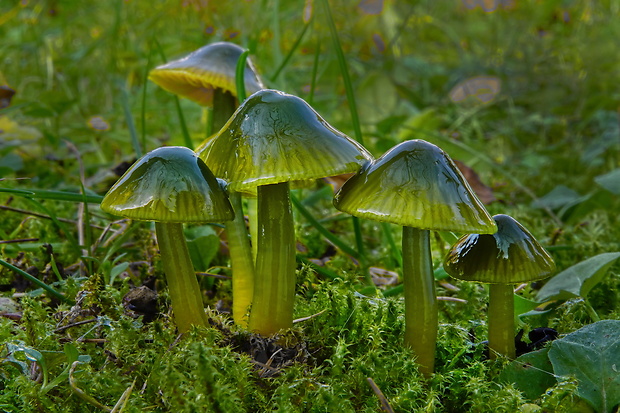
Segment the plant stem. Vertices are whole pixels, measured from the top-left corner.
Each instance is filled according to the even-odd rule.
[[[433,275],[429,231],[405,226],[403,230],[403,274],[405,305],[405,345],[412,348],[417,357],[417,361],[420,366],[420,372],[428,378],[433,372],[438,324],[438,309],[435,288],[435,280]]]
[[[234,322],[246,328],[248,319],[247,314],[252,301],[254,285],[254,262],[252,257],[248,235],[242,208],[241,194],[237,192],[233,192],[229,196],[230,201],[235,212],[235,216],[234,220],[226,224],[226,228],[228,240],[228,244],[233,272],[232,282],[233,296],[233,304],[232,308]]]
[[[201,292],[190,257],[183,231],[183,225],[179,223],[162,223],[156,222],[156,232],[160,250],[163,268],[166,276],[172,308],[176,325],[180,333],[188,332],[191,325],[207,326],[207,318],[204,309]]]
[[[489,284],[488,330],[490,355],[490,359],[496,359],[498,354],[514,359],[516,355],[514,335],[514,294],[512,284]]]
[[[258,251],[254,295],[250,318],[250,329],[266,336],[274,334],[279,330],[292,327],[295,290],[295,238],[294,227],[290,197],[289,184],[287,183],[259,186],[258,190]]]

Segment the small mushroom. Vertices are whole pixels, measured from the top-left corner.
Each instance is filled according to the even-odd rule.
[[[205,46],[181,58],[157,67],[149,73],[149,79],[161,87],[170,92],[197,102],[201,105],[211,107],[215,105],[215,92],[220,91],[236,96],[235,75],[237,62],[244,49],[235,44],[227,42],[217,42]],[[248,58],[244,74],[244,83],[248,95],[264,88],[262,81],[259,77],[253,63]]]
[[[335,195],[334,204],[337,209],[359,217],[403,226],[403,275],[405,302],[405,343],[414,350],[422,373],[428,376],[434,371],[434,357],[438,324],[438,313],[429,237],[430,230],[493,233],[496,229],[495,224],[458,169],[446,153],[435,145],[422,140],[410,140],[397,145],[375,161],[366,165],[355,175],[347,181]]]
[[[175,321],[180,333],[188,331],[191,325],[205,326],[207,322],[199,286],[189,254],[183,231],[183,223],[223,222],[233,220],[233,211],[225,193],[218,181],[200,158],[190,149],[183,147],[162,147],[149,152],[137,161],[110,189],[101,203],[101,209],[111,214],[144,221],[154,221],[163,267],[166,277]]]
[[[513,359],[515,358],[514,300],[513,285],[517,283],[531,282],[549,277],[555,270],[555,264],[547,252],[537,241],[528,230],[510,216],[501,214],[493,217],[499,230],[494,234],[472,234],[464,236],[457,241],[445,257],[444,270],[454,278],[467,281],[475,281],[489,284],[488,328],[490,353],[491,358],[496,358],[497,353]]]
[[[266,89],[252,95],[241,105],[227,124],[215,137],[208,149],[200,154],[217,176],[228,181],[230,191],[252,192],[257,190],[258,220],[256,275],[249,325],[250,329],[264,335],[269,335],[292,325],[295,284],[295,237],[288,182],[313,180],[342,173],[354,172],[372,156],[359,144],[332,127],[302,99],[278,91]]]

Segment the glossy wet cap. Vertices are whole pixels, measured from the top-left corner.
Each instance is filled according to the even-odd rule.
[[[356,171],[371,158],[370,154],[359,144],[331,126],[303,100],[295,96],[269,89],[265,89],[252,95],[240,106],[227,123],[218,133],[214,139],[199,156],[210,166],[215,175],[227,181],[230,190],[242,192],[250,191],[258,186],[286,182],[311,180]]]
[[[109,213],[137,220],[165,222],[220,222],[232,220],[234,216],[231,205],[220,183],[204,163],[193,151],[184,147],[163,147],[151,151],[133,164],[130,168],[114,185],[108,192],[101,203],[101,209]]]
[[[335,195],[334,204],[337,209],[359,217],[422,229],[450,231],[492,233],[496,231],[495,223],[448,155],[437,146],[422,140],[410,140],[398,144],[378,159],[362,168],[359,172],[347,181]]]
[[[204,106],[212,106],[213,100],[213,90],[218,88],[227,91],[236,96],[235,78],[237,61],[244,49],[232,43],[226,42],[218,42],[203,47],[178,60],[173,61],[157,67],[149,73],[149,79],[167,91],[192,100]],[[244,74],[246,93],[250,94],[265,88],[256,70],[248,57]]]
[[[497,222],[498,231],[494,234],[471,234],[460,238],[452,248],[445,259],[444,266],[445,271],[453,277],[462,280],[489,283],[518,283],[535,281],[549,277],[555,270],[555,264],[547,252],[530,233],[527,229],[511,217],[507,215],[495,215],[493,219]]]

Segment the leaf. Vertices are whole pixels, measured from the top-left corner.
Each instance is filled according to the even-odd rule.
[[[499,376],[500,381],[506,383],[512,383],[530,400],[536,399],[556,383],[552,365],[548,357],[549,348],[543,348],[543,349],[527,353],[519,357],[506,366]]]
[[[537,208],[543,208],[558,209],[563,207],[566,208],[570,206],[578,204],[581,200],[582,197],[575,191],[563,185],[559,185],[545,195],[532,203],[532,207]]]
[[[538,302],[527,299],[519,295],[515,294],[514,297],[514,308],[515,320],[518,321],[518,317],[524,314],[528,313],[533,310],[541,304]]]
[[[468,183],[482,202],[483,204],[487,205],[495,201],[496,199],[491,188],[482,182],[478,174],[470,167],[464,163],[455,159],[454,162],[460,171],[466,179]]]
[[[616,195],[620,195],[620,168],[619,168],[603,175],[600,175],[594,178],[594,181],[602,187]]]
[[[600,282],[616,259],[620,258],[620,252],[612,252],[597,255],[568,268],[551,278],[539,291],[536,297],[537,302],[545,302],[551,300],[565,300],[577,297],[585,298],[593,287]]]
[[[549,350],[549,358],[557,375],[572,376],[578,380],[578,395],[589,402],[597,412],[611,412],[615,406],[620,403],[620,320],[603,320],[584,327],[572,333],[561,339],[554,341]]]
[[[211,226],[204,225],[186,229],[185,234],[187,238],[187,242],[190,255],[193,264],[196,271],[206,271],[209,267],[219,248],[220,241],[219,238]]]

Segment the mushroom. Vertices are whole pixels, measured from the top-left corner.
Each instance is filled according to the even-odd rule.
[[[499,230],[494,234],[475,234],[465,235],[456,242],[445,258],[444,267],[445,271],[454,278],[467,281],[475,281],[489,284],[488,334],[489,338],[490,356],[493,360],[498,353],[514,360],[515,356],[514,294],[513,285],[517,283],[531,282],[549,277],[555,270],[554,262],[547,252],[537,241],[526,228],[510,216],[501,214],[493,217]]]
[[[230,42],[218,42],[203,47],[182,58],[157,67],[150,72],[149,79],[163,88],[173,93],[192,100],[203,106],[212,107],[212,129],[217,130],[223,127],[238,106],[236,83],[236,69],[238,61],[244,49]],[[235,219],[226,225],[229,250],[233,272],[232,288],[233,292],[233,319],[238,325],[247,326],[247,310],[251,302],[253,292],[254,262],[243,212],[241,194],[232,191],[229,195],[235,214]],[[251,93],[265,88],[249,58],[245,61],[244,76],[245,89]],[[195,151],[202,152],[212,140],[208,137]]]
[[[149,79],[167,91],[194,101],[203,106],[214,108],[214,117],[220,119],[215,126],[217,130],[226,122],[232,111],[226,116],[218,117],[216,111],[219,106],[229,106],[236,107],[235,98],[236,94],[235,79],[237,61],[245,49],[235,44],[227,42],[217,42],[205,46],[181,58],[157,67],[149,73]],[[251,60],[247,59],[244,74],[244,83],[246,91],[250,94],[265,88]]]
[[[331,126],[302,99],[279,91],[266,89],[255,93],[243,102],[224,128],[217,134],[207,150],[199,154],[212,169],[215,175],[229,182],[230,191],[250,192],[257,191],[258,223],[256,274],[249,324],[250,329],[264,335],[270,335],[292,325],[295,288],[295,237],[288,182],[300,182],[356,171],[372,157],[362,146]]]
[[[199,286],[189,254],[183,231],[183,223],[197,222],[219,222],[233,220],[232,208],[221,185],[204,163],[193,151],[184,147],[163,147],[151,151],[135,162],[107,193],[101,203],[101,209],[111,214],[144,221],[155,221],[156,233],[163,267],[166,277],[175,321],[180,333],[188,331],[191,325],[205,326],[207,322]]]
[[[398,144],[373,162],[366,165],[343,185],[335,195],[334,204],[337,209],[359,217],[403,226],[402,255],[405,304],[405,344],[413,349],[422,373],[428,377],[434,370],[434,357],[438,324],[438,313],[429,237],[430,230],[445,231],[493,233],[496,227],[491,217],[473,192],[460,172],[446,153],[437,146],[422,140],[410,140]]]

